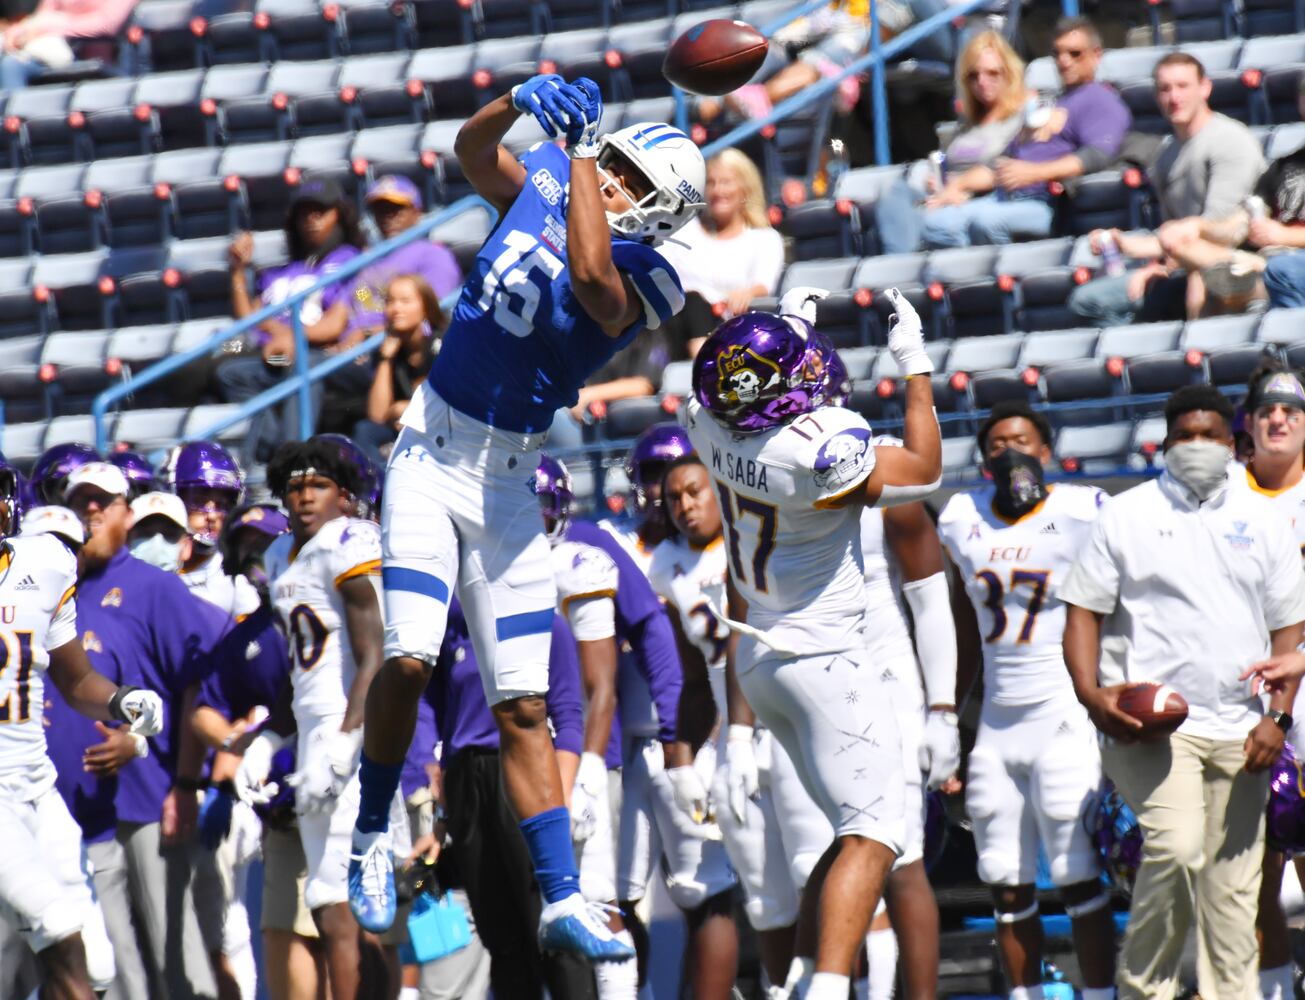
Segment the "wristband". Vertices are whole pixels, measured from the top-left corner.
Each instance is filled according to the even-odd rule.
[[[109,712],[115,720],[130,725],[133,721],[122,708],[122,701],[130,693],[140,690],[138,686],[124,685],[119,685],[110,699],[108,705]]]
[[[195,778],[180,776],[174,781],[174,787],[182,791],[195,792],[202,791],[208,788],[210,784],[209,778]]]

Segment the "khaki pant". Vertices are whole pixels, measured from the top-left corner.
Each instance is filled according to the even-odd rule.
[[[1204,1000],[1251,1000],[1260,996],[1255,925],[1269,772],[1245,773],[1242,741],[1217,741],[1176,734],[1166,742],[1124,746],[1109,741],[1103,751],[1104,770],[1137,815],[1145,837],[1142,864],[1138,872],[1118,976],[1118,997],[1169,1000],[1177,995],[1180,958],[1187,933],[1196,917],[1199,991]]]

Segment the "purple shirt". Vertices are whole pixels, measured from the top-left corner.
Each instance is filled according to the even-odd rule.
[[[618,696],[622,697],[621,718],[623,727],[632,733],[638,720],[631,719],[626,710],[631,681],[642,680],[656,709],[659,739],[668,743],[676,738],[678,703],[683,681],[682,669],[673,631],[660,601],[644,574],[613,535],[589,521],[571,520],[566,529],[566,540],[599,548],[612,558],[618,569],[618,584],[615,602],[615,622],[618,645],[630,647],[631,655],[621,655],[619,665]],[[628,676],[631,671],[637,672],[638,678]]]
[[[426,765],[437,763],[435,751],[439,738],[431,696],[434,688],[434,680],[427,687],[422,698],[418,701],[418,713],[412,741],[405,759],[400,784],[405,800],[420,788],[429,784],[429,776],[426,770]]]
[[[118,785],[117,777],[99,778],[84,770],[81,757],[87,747],[101,743],[103,739],[93,721],[70,707],[55,685],[51,683],[45,686],[45,717],[48,753],[57,771],[56,787],[73,817],[82,829],[84,840],[89,843],[106,841],[114,836],[117,820],[115,801]],[[96,644],[86,650],[91,666],[108,679],[117,682],[121,679],[121,668],[113,651]],[[140,761],[132,761],[126,765],[125,771],[137,767]]]
[[[1022,141],[1023,131],[1015,137],[1007,148],[1006,154],[1015,159],[1037,163],[1046,163],[1076,152],[1085,147],[1091,147],[1110,159],[1115,158],[1121,149],[1125,135],[1132,125],[1131,113],[1116,91],[1106,84],[1094,82],[1078,86],[1062,94],[1055,105],[1068,113],[1064,125],[1057,133],[1044,141]],[[1034,185],[1012,193],[1017,196],[1047,195],[1043,185]]]
[[[255,706],[261,705],[271,709],[277,704],[283,688],[289,679],[291,670],[285,634],[277,627],[275,615],[269,608],[261,607],[231,629],[214,647],[208,659],[196,704],[213,708],[230,721],[245,716]]]
[[[440,655],[425,694],[434,708],[434,721],[443,740],[442,759],[446,762],[459,751],[470,748],[499,749],[499,733],[485,697],[466,622],[456,599],[450,602],[448,623]],[[549,689],[545,698],[556,749],[580,754],[583,746],[583,720],[579,670],[574,637],[565,621],[555,614],[553,621],[549,666]],[[432,753],[434,742],[420,747],[413,741],[418,760],[424,762]]]
[[[190,593],[182,579],[131,557],[124,547],[106,565],[84,576],[77,585],[78,623],[86,643],[86,632],[94,633],[93,640],[114,651],[121,668],[121,682],[151,689],[162,696],[165,704],[166,729],[150,740],[150,756],[121,771],[116,802],[119,821],[138,823],[158,822],[162,803],[174,780],[184,694],[188,686],[200,680],[208,662],[208,655],[230,623],[223,611]]]
[[[425,279],[440,299],[457,289],[462,280],[462,273],[452,252],[445,245],[425,240],[418,240],[393,251],[365,269],[359,274],[350,290],[350,330],[371,330],[384,326],[384,293],[390,281],[399,275],[414,274]]]
[[[258,272],[256,279],[257,292],[263,305],[279,304],[295,293],[313,284],[322,277],[335,271],[361,252],[357,247],[342,243],[319,260],[292,261],[284,265],[266,268]],[[331,307],[348,293],[348,284],[341,283],[328,286],[305,300],[300,309],[300,314],[306,326],[318,322]],[[292,322],[289,310],[273,318],[287,324]]]

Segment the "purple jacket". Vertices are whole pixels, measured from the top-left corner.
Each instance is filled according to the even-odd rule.
[[[232,628],[214,647],[208,659],[196,704],[212,707],[230,721],[243,716],[256,706],[274,707],[291,674],[286,637],[277,625],[274,613],[269,608],[260,608]]]
[[[445,245],[425,240],[418,240],[390,253],[361,272],[350,289],[350,330],[373,330],[384,325],[384,293],[390,281],[399,275],[412,274],[424,278],[440,299],[457,289],[462,280],[461,271],[453,254]]]
[[[106,649],[112,648],[119,662],[122,682],[155,690],[165,701],[166,728],[150,740],[150,757],[136,761],[120,773],[116,802],[119,821],[137,823],[158,822],[162,803],[174,780],[184,692],[188,686],[200,680],[209,662],[209,655],[230,622],[222,610],[191,594],[180,578],[131,557],[124,547],[105,566],[83,577],[77,586],[78,620],[85,644],[88,631]]]
[[[645,576],[619,542],[608,532],[589,521],[571,520],[566,531],[565,539],[599,548],[611,557],[618,569],[618,587],[615,601],[616,635],[619,645],[629,647],[631,654],[620,656],[618,684],[621,728],[627,733],[640,736],[647,723],[644,690],[656,711],[657,737],[664,742],[673,741],[676,735],[678,704],[683,681],[682,670],[672,628],[659,599]]]
[[[85,771],[82,765],[82,756],[86,748],[103,740],[93,721],[70,707],[54,684],[47,682],[45,713],[47,750],[57,772],[56,787],[73,817],[81,827],[84,840],[89,843],[101,842],[114,837],[117,821],[115,802],[118,785],[117,777],[101,779]],[[93,639],[86,651],[92,667],[112,681],[120,682],[121,668],[113,650],[106,648]],[[131,761],[124,770],[136,768],[142,762]]]

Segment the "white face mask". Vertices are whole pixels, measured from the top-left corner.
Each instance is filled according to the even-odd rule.
[[[1171,476],[1194,493],[1201,502],[1210,498],[1227,478],[1227,465],[1232,457],[1231,449],[1225,444],[1204,440],[1194,440],[1171,446],[1165,453],[1165,467]]]
[[[170,544],[161,533],[133,542],[129,548],[131,555],[155,567],[170,573],[179,572],[181,565],[181,550],[184,538]]]

